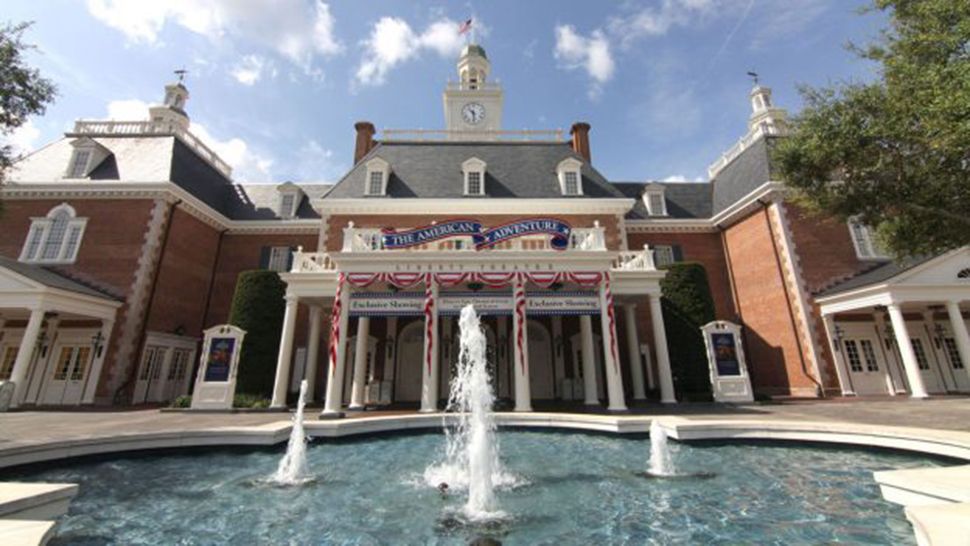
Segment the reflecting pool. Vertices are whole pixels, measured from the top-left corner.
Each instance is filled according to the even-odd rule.
[[[649,439],[586,434],[502,430],[499,434],[503,466],[514,478],[500,484],[496,499],[506,517],[497,521],[467,524],[455,516],[467,499],[458,483],[443,493],[425,477],[425,470],[441,456],[445,439],[441,434],[397,435],[338,440],[315,440],[308,449],[309,468],[317,480],[303,486],[283,487],[268,485],[264,478],[274,473],[283,450],[228,450],[150,453],[6,471],[0,479],[80,483],[80,491],[51,544],[466,544],[481,536],[511,544],[727,544],[750,543],[805,544],[833,543],[913,544],[913,533],[900,508],[882,500],[871,473],[876,470],[942,465],[942,461],[907,454],[791,444],[670,444],[678,471],[715,475],[706,479],[644,478],[650,452]]]

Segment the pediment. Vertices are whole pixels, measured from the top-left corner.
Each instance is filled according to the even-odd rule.
[[[964,284],[970,287],[970,247],[965,247],[942,255],[901,274],[896,280],[895,284],[902,286],[951,285]]]

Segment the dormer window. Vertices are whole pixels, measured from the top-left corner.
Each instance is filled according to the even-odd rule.
[[[583,194],[581,169],[582,164],[578,159],[572,158],[568,158],[560,162],[556,169],[562,195],[567,196],[578,196]]]
[[[366,166],[365,189],[365,195],[374,196],[386,195],[387,184],[389,177],[390,171],[388,163],[379,157],[375,157],[367,162]]]
[[[286,182],[276,187],[279,194],[279,216],[284,219],[294,218],[296,215],[303,196],[303,192],[301,188],[292,182]]]
[[[87,222],[87,218],[77,218],[75,211],[70,205],[64,203],[50,210],[46,217],[38,218],[33,218],[20,258],[21,262],[44,263],[73,263],[76,258]]]
[[[667,216],[665,195],[663,186],[658,184],[650,184],[644,191],[642,198],[649,216]]]
[[[74,149],[64,175],[65,178],[74,179],[87,178],[93,169],[107,158],[112,153],[92,139],[87,137],[83,137],[76,140],[71,143]]]
[[[485,195],[485,176],[486,166],[485,162],[477,158],[471,158],[462,163],[464,183],[464,195],[477,196]]]

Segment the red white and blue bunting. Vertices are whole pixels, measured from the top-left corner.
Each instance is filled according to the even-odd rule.
[[[340,332],[341,300],[342,292],[344,283],[348,275],[342,272],[338,276],[334,302],[332,306],[329,350],[330,362],[330,376],[333,377],[335,373],[337,364],[337,349],[340,337]]]

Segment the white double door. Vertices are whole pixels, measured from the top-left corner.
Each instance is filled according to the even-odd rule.
[[[133,403],[137,404],[169,401],[180,395],[187,393],[188,381],[193,359],[195,353],[194,349],[155,344],[148,344],[145,348],[135,385],[133,396]]]
[[[44,405],[63,405],[80,404],[90,371],[93,352],[91,345],[62,342],[54,345],[50,375],[42,393],[40,403]]]
[[[943,376],[943,371],[938,352],[926,330],[924,322],[912,322],[906,324],[911,340],[912,347],[916,357],[917,363],[924,386],[927,392],[933,394],[947,392],[947,384]]]

